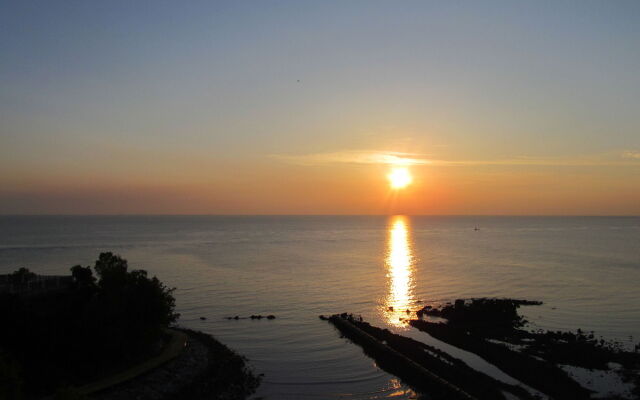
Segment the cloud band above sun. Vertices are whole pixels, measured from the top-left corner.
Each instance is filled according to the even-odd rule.
[[[332,164],[340,163],[357,164],[371,164],[410,165],[422,165],[433,163],[423,155],[411,153],[374,151],[364,150],[348,150],[335,152],[300,155],[274,155],[271,157],[296,164],[305,165]]]
[[[369,164],[407,166],[421,165],[442,166],[489,166],[494,165],[551,166],[640,166],[640,152],[634,151],[627,151],[581,156],[545,158],[540,158],[523,156],[493,160],[448,160],[429,158],[425,155],[416,153],[392,152],[365,150],[347,150],[334,152],[299,155],[272,155],[271,157],[290,163],[308,166],[330,164]]]

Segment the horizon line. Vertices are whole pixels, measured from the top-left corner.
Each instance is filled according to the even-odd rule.
[[[202,214],[180,213],[176,214],[166,213],[149,214],[145,213],[90,213],[86,214],[42,213],[18,213],[14,214],[0,214],[0,217],[144,217],[184,217],[188,216],[197,217],[352,217],[356,216],[383,217],[401,216],[414,217],[640,217],[640,214],[406,214],[402,213],[390,214]]]

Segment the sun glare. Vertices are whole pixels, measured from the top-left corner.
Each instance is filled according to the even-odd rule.
[[[409,221],[407,217],[401,216],[396,216],[391,219],[388,231],[388,252],[385,262],[387,269],[387,275],[389,287],[389,291],[384,304],[384,312],[389,323],[395,326],[403,326],[406,324],[402,320],[408,318],[409,314],[407,312],[413,304],[415,283],[413,278],[415,266],[411,241]]]
[[[407,187],[412,182],[412,178],[407,168],[403,167],[397,167],[392,169],[392,170],[387,176],[390,182],[391,187],[394,189],[401,189]]]

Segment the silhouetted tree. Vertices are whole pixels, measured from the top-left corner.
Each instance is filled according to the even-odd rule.
[[[77,265],[70,269],[75,284],[66,290],[40,293],[32,296],[0,292],[0,313],[5,321],[11,321],[9,329],[0,329],[0,352],[5,351],[8,358],[15,361],[22,373],[23,387],[29,396],[39,396],[53,393],[56,387],[75,384],[96,378],[106,371],[110,371],[147,357],[158,349],[166,327],[178,318],[175,309],[174,289],[167,287],[155,277],[149,278],[145,270],[128,270],[128,261],[112,253],[101,253],[93,268],[99,278],[96,282],[91,268]],[[20,282],[36,277],[29,270],[22,268],[13,274]],[[14,379],[7,368],[0,361],[0,383],[7,379]]]
[[[37,275],[29,270],[29,269],[22,267],[21,267],[10,275],[10,278],[11,282],[16,283],[25,283],[32,280],[36,278]]]
[[[96,262],[95,269],[99,276],[97,296],[92,304],[92,315],[96,324],[101,327],[95,333],[94,339],[100,340],[104,345],[103,349],[109,355],[117,354],[121,357],[128,357],[140,349],[147,348],[158,340],[163,333],[163,329],[178,318],[178,314],[174,313],[175,300],[172,294],[174,290],[163,285],[156,277],[149,279],[145,270],[136,270],[128,271],[128,264],[126,260],[109,252],[100,254],[99,258]]]
[[[94,268],[100,279],[99,284],[100,287],[105,290],[115,290],[124,286],[126,281],[128,266],[128,261],[110,252],[100,253],[98,260],[96,260]]]
[[[93,275],[92,271],[90,267],[83,267],[79,265],[74,265],[71,269],[72,276],[75,284],[80,287],[89,287],[95,284],[96,279]]]

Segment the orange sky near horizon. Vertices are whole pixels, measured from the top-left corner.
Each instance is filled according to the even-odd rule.
[[[4,214],[34,213],[41,214],[308,214],[314,215],[393,214],[420,215],[640,215],[640,194],[635,181],[629,179],[629,168],[638,176],[638,168],[626,166],[596,167],[548,166],[446,166],[414,165],[409,167],[414,182],[404,189],[391,189],[387,177],[392,165],[358,164],[301,166],[269,161],[258,167],[237,165],[214,169],[210,172],[195,171],[187,180],[183,170],[169,181],[166,176],[129,176],[124,179],[107,174],[96,182],[95,173],[77,174],[68,178],[52,177],[40,181],[36,178],[21,180],[13,190],[3,189],[2,204]]]

